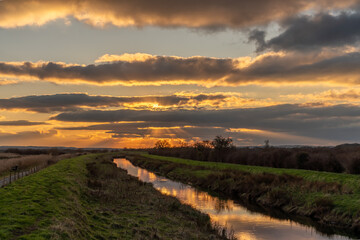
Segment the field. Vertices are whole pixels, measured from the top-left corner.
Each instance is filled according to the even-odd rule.
[[[220,138],[220,143],[214,140],[198,142],[192,145],[184,147],[170,147],[154,148],[146,150],[151,154],[162,156],[176,157],[181,158],[202,161],[232,163],[244,165],[259,166],[278,168],[299,169],[340,173],[360,174],[360,144],[344,144],[332,147],[323,147],[319,146],[315,147],[304,146],[292,147],[271,146],[255,147],[249,147],[237,148],[233,145],[223,146],[221,143],[228,140],[224,138]]]
[[[211,226],[209,217],[181,203],[174,198],[162,195],[150,185],[141,183],[135,178],[131,177],[124,171],[117,168],[112,162],[112,155],[94,154],[63,160],[39,172],[19,180],[0,190],[0,239],[144,239],[148,238],[157,239],[217,239],[222,239]]]
[[[199,187],[245,201],[254,202],[263,206],[281,209],[284,212],[297,215],[310,217],[317,221],[324,226],[333,226],[343,232],[351,232],[359,237],[360,197],[360,176],[356,175],[313,171],[294,169],[282,169],[224,163],[196,161],[178,158],[158,156],[140,152],[134,153],[127,153],[130,161],[137,165],[157,172],[170,178],[192,184]]]

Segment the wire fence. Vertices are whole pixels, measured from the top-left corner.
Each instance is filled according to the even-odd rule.
[[[37,166],[24,170],[22,170],[10,171],[10,174],[1,178],[0,176],[0,188],[8,185],[17,180],[34,173],[46,167],[45,163],[44,165],[41,165]]]

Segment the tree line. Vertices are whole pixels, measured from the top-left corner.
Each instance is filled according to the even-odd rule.
[[[260,147],[245,147],[239,148],[234,146],[232,139],[220,136],[216,136],[213,140],[200,141],[190,145],[183,143],[178,146],[171,146],[167,140],[160,140],[156,143],[154,148],[148,150],[150,154],[177,157],[201,161],[223,162],[247,165],[262,166],[280,168],[286,168],[301,169],[342,173],[360,174],[360,144],[345,144],[333,147],[311,147],[307,146],[301,147],[278,147],[270,146],[268,141],[265,141],[265,145]]]

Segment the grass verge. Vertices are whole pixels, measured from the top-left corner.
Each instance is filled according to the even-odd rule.
[[[0,190],[0,239],[122,239],[222,239],[211,226],[209,217],[193,209],[189,206],[183,205],[175,198],[164,196],[153,188],[150,184],[145,184],[130,176],[126,172],[118,168],[113,164],[111,155],[98,154],[78,157],[61,161],[37,173],[19,180],[12,184]]]
[[[281,169],[233,164],[209,162],[196,161],[184,159],[151,155],[144,153],[126,153],[134,164],[144,168],[149,169],[173,179],[187,183],[240,200],[248,202],[256,203],[262,206],[280,209],[284,212],[294,215],[310,217],[323,226],[329,226],[336,230],[336,232],[342,234],[346,233],[356,237],[360,237],[360,176],[356,175],[331,173],[292,169]]]

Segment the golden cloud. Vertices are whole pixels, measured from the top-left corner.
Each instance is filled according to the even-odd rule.
[[[360,52],[326,51],[312,54],[293,52],[269,52],[253,58],[249,57],[237,58],[216,58],[196,56],[191,57],[159,56],[139,53],[118,55],[104,55],[97,60],[98,64],[83,65],[58,62],[0,62],[0,79],[16,79],[16,81],[46,81],[61,84],[73,84],[114,85],[136,86],[141,85],[185,85],[194,84],[208,87],[217,86],[234,86],[254,84],[263,84],[273,85],[278,83],[285,84],[317,84],[321,83],[343,85],[357,85],[360,81],[360,70],[358,66],[360,59]]]
[[[359,104],[360,102],[360,89],[358,88],[347,88],[343,89],[332,89],[316,93],[302,94],[303,93],[293,94],[282,95],[279,97],[286,101],[290,99],[294,101],[301,102],[305,102],[312,103],[310,102],[324,103],[321,105],[331,105],[343,103],[350,104],[348,103],[355,104]]]
[[[186,93],[182,92],[171,95],[130,96],[117,96],[91,95],[80,93],[70,93],[47,95],[34,95],[4,99],[0,99],[0,109],[8,111],[23,111],[39,113],[65,112],[74,111],[81,109],[84,110],[105,109],[110,110],[123,109],[142,110],[147,109],[156,111],[160,110],[183,109],[227,109],[237,107],[244,107],[242,108],[261,106],[267,106],[279,104],[271,99],[258,99],[246,97],[239,93],[224,92],[208,93]]]
[[[327,0],[316,1],[304,0],[275,0],[271,1],[265,0],[255,0],[251,1],[241,0],[237,1],[229,0],[196,0],[198,1],[184,0],[179,2],[164,0],[138,0],[134,1],[120,0],[4,0],[0,2],[0,27],[9,28],[31,25],[40,26],[52,21],[59,19],[64,19],[67,23],[71,17],[92,26],[103,27],[110,24],[118,27],[135,26],[139,27],[148,26],[175,27],[206,28],[212,30],[227,28],[237,28],[244,27],[256,24],[262,24],[294,15],[300,12],[312,9],[344,8],[354,4],[355,0],[345,0],[341,1]]]

